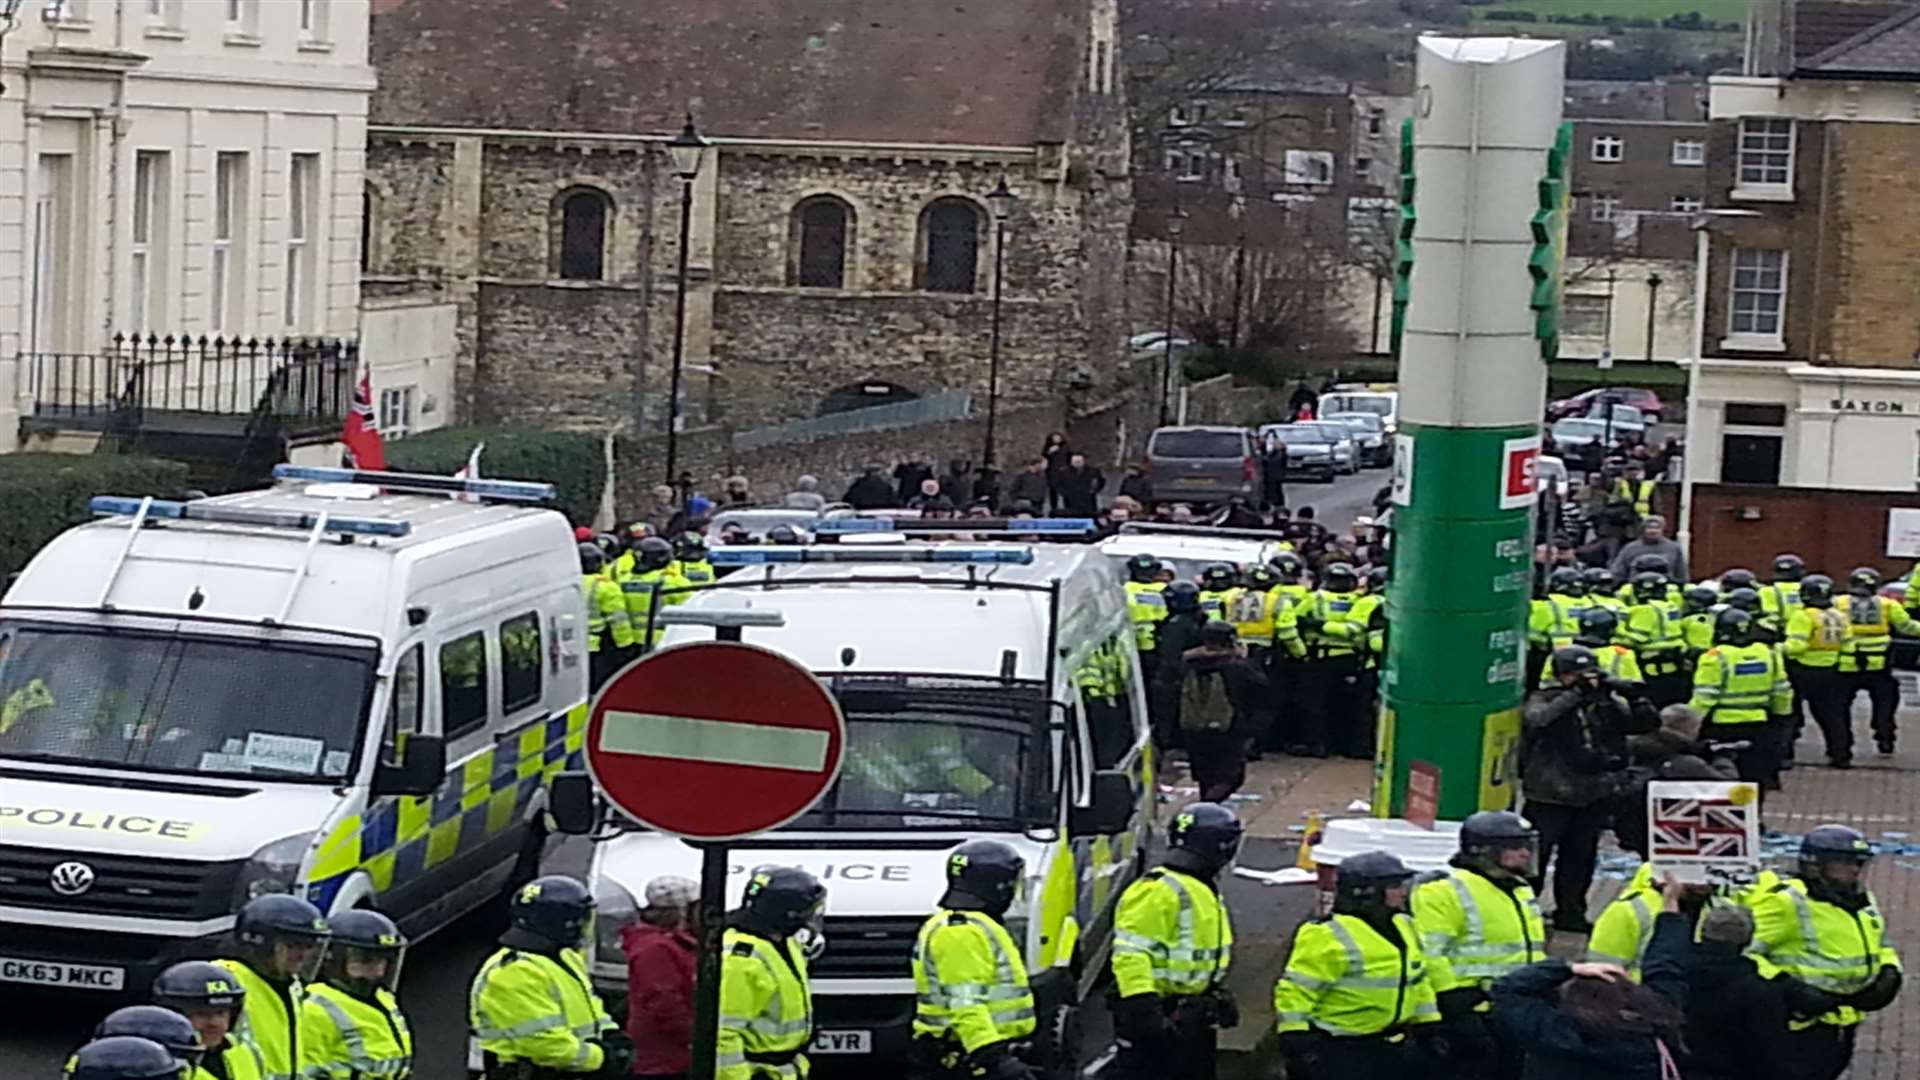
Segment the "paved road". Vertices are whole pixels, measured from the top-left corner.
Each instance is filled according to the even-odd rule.
[[[1329,529],[1338,532],[1345,532],[1355,517],[1373,515],[1372,501],[1375,494],[1389,483],[1389,470],[1384,468],[1362,470],[1353,476],[1343,476],[1330,483],[1303,481],[1289,482],[1286,493],[1289,506],[1297,509],[1304,506],[1314,506],[1317,520]]]

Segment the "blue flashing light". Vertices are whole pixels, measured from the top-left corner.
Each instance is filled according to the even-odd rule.
[[[827,518],[813,524],[812,531],[818,535],[831,535],[898,531],[895,527],[895,520],[890,518],[864,517]]]
[[[1085,534],[1096,531],[1098,526],[1094,519],[1078,518],[1041,518],[1039,519],[1011,519],[1006,522],[1006,530],[1012,532],[1057,533]]]
[[[820,520],[812,529],[817,535],[826,536],[892,532],[983,535],[998,534],[1089,535],[1097,531],[1097,523],[1091,519],[1049,518],[1045,519],[843,517]]]
[[[397,492],[423,494],[467,495],[501,501],[540,503],[557,499],[557,488],[552,484],[506,480],[474,479],[432,475],[281,464],[274,467],[273,476],[277,480],[323,483],[352,483],[376,486]]]
[[[306,511],[246,508],[166,500],[153,500],[147,503],[146,516],[153,519],[181,520],[278,528],[311,532],[323,515]],[[386,519],[325,515],[325,532],[401,539],[411,533],[411,523]],[[133,517],[139,515],[144,499],[132,497],[96,496],[90,500],[90,511],[97,517]]]
[[[812,563],[850,564],[927,563],[990,565],[1024,565],[1034,562],[1034,552],[1029,548],[1012,547],[990,548],[963,547],[808,547],[753,546],[715,548],[708,557],[715,566],[738,567],[762,565]]]

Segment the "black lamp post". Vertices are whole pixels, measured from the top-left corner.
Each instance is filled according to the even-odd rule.
[[[1648,275],[1646,282],[1648,289],[1648,302],[1646,320],[1645,351],[1645,361],[1652,362],[1655,354],[1655,337],[1656,315],[1659,291],[1665,280],[1658,272],[1653,272]]]
[[[1167,426],[1170,421],[1170,401],[1173,376],[1173,358],[1175,327],[1175,293],[1181,242],[1187,214],[1183,209],[1177,207],[1169,213],[1166,223],[1169,245],[1166,303],[1166,331],[1162,346],[1163,355],[1158,412],[1158,426]]]
[[[670,485],[677,483],[677,438],[680,424],[691,216],[693,200],[693,185],[699,174],[708,142],[699,135],[689,114],[683,130],[668,146],[674,172],[682,184],[674,332],[665,472],[666,482]]]
[[[1240,343],[1243,301],[1248,252],[1248,232],[1245,218],[1247,203],[1245,195],[1236,190],[1232,196],[1228,211],[1237,228],[1232,311],[1228,339],[1229,350],[1238,350]]]
[[[995,230],[994,263],[989,364],[989,384],[982,464],[984,470],[991,470],[996,465],[996,435],[1001,337],[1001,309],[1004,256],[1007,233],[1007,220],[1017,200],[1017,196],[1008,186],[1006,177],[1002,175],[993,191],[986,196],[994,220]]]

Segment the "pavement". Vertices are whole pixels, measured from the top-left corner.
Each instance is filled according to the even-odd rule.
[[[1316,519],[1329,530],[1339,533],[1345,532],[1356,517],[1373,515],[1372,498],[1389,480],[1389,470],[1385,468],[1366,468],[1351,476],[1342,476],[1327,484],[1301,480],[1289,481],[1286,486],[1287,504],[1294,509],[1309,505],[1315,508]]]

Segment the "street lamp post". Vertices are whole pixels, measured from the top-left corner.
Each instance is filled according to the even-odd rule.
[[[1648,289],[1648,303],[1645,330],[1645,360],[1650,363],[1655,357],[1655,340],[1656,314],[1659,291],[1665,280],[1658,272],[1653,272],[1648,275],[1646,282]]]
[[[693,199],[693,185],[699,174],[708,142],[698,134],[690,114],[682,131],[668,146],[674,172],[682,185],[675,309],[675,316],[665,470],[665,480],[670,485],[675,484],[677,475],[677,442],[680,423],[691,218]]]
[[[1229,212],[1237,227],[1237,241],[1235,261],[1232,312],[1228,340],[1229,350],[1237,350],[1240,342],[1245,273],[1248,253],[1247,249],[1248,233],[1245,218],[1247,204],[1245,195],[1235,190],[1230,203]]]
[[[1166,331],[1162,346],[1162,366],[1158,413],[1158,426],[1168,426],[1170,414],[1169,410],[1173,376],[1173,352],[1175,332],[1175,293],[1180,250],[1186,215],[1183,209],[1176,207],[1169,213],[1166,223],[1169,242],[1166,301]]]
[[[995,189],[986,196],[995,224],[994,262],[989,363],[989,382],[982,465],[985,470],[992,470],[996,461],[996,435],[1001,339],[1001,309],[1004,259],[1007,231],[1006,224],[1017,198],[1007,185],[1006,177],[1002,175]]]

